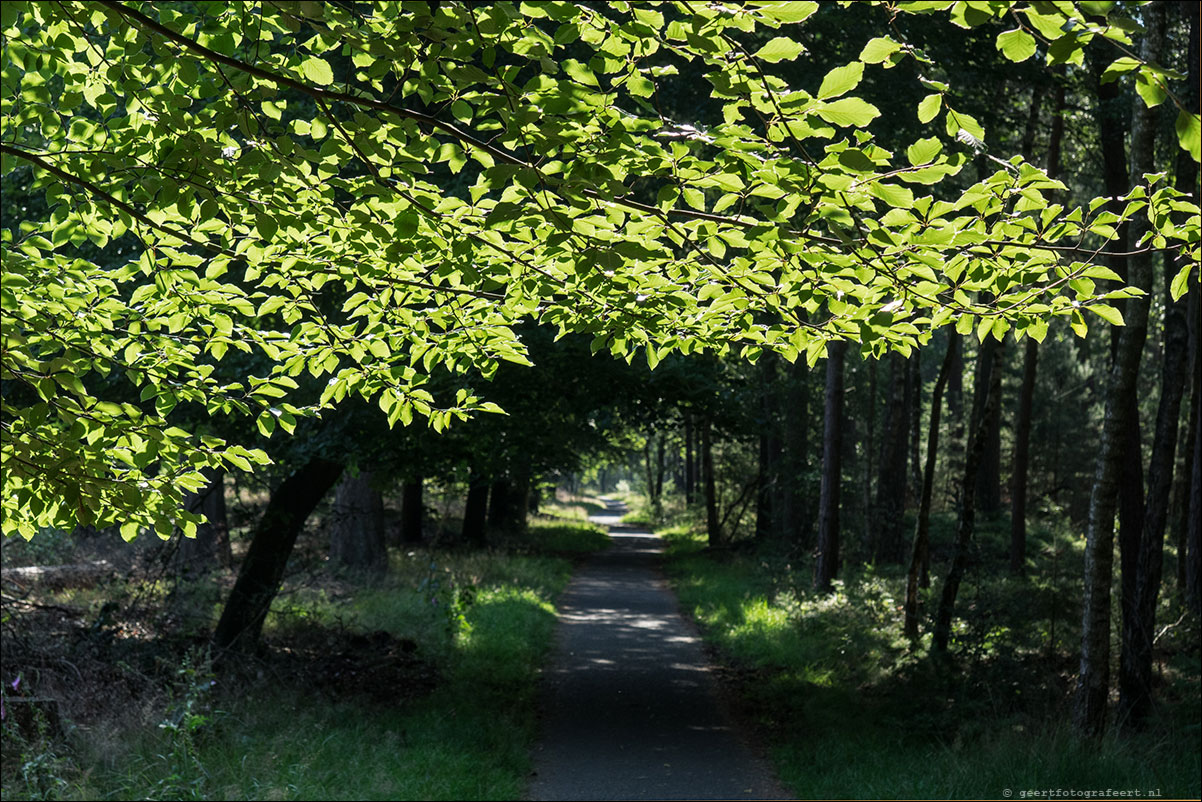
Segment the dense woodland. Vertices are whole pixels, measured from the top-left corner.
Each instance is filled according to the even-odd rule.
[[[656,3],[3,3],[3,313],[4,797],[287,797],[502,798],[520,796],[534,720],[532,690],[572,560],[604,542],[583,516],[614,496],[669,539],[668,576],[718,654],[792,791],[801,796],[997,796],[1004,787],[1159,788],[1165,796],[1198,796],[1202,490],[1199,240],[1198,5],[1166,2]],[[375,779],[370,747],[383,739],[416,776]],[[276,741],[288,718],[323,734]]]

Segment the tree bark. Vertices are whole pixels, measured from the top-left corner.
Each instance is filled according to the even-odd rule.
[[[684,416],[685,440],[685,485],[684,489],[686,505],[691,505],[694,501],[696,480],[694,449],[694,428],[692,415],[687,413]]]
[[[487,518],[489,487],[489,482],[487,478],[474,469],[470,472],[468,492],[466,498],[461,538],[463,542],[477,546],[487,546]]]
[[[1000,478],[1000,403],[986,411],[981,405],[988,396],[987,387],[996,371],[999,375],[1002,367],[1002,343],[989,336],[980,346],[974,378],[974,404],[971,427],[974,432],[979,428],[983,433],[981,461],[976,472],[975,488],[976,506],[983,515],[994,516],[1001,511]]]
[[[283,579],[285,567],[304,523],[320,501],[337,481],[343,470],[342,465],[316,457],[283,481],[272,495],[267,507],[257,525],[248,551],[214,634],[213,645],[220,652],[235,650],[250,652],[256,647],[266,615]]]
[[[423,528],[424,522],[424,477],[418,476],[404,482],[402,488],[401,535],[401,542],[408,544],[415,544],[423,542],[424,538]]]
[[[1019,396],[1019,406],[1016,414],[1011,486],[1011,534],[1009,560],[1011,573],[1018,575],[1025,574],[1027,527],[1027,500],[1029,460],[1029,447],[1034,389],[1038,363],[1038,343],[1028,336],[1024,348],[1023,373]]]
[[[945,355],[932,392],[928,429],[926,462],[923,471],[917,520],[912,552],[907,577],[907,590],[904,611],[904,627],[906,636],[912,640],[918,637],[918,591],[925,565],[929,565],[929,526],[935,467],[938,450],[939,432],[943,395],[955,358],[957,333],[951,332]]]
[[[805,384],[807,373],[803,364],[800,360],[789,367],[785,391],[785,401],[782,411],[782,434],[781,465],[778,474],[781,487],[778,497],[780,501],[779,521],[782,537],[800,551],[809,551],[813,546],[813,522],[809,512],[812,504],[808,478],[808,392]]]
[[[1140,360],[1146,336],[1149,303],[1147,294],[1127,301],[1124,313],[1126,325],[1122,328],[1108,382],[1102,437],[1090,502],[1086,541],[1081,660],[1074,702],[1074,725],[1080,734],[1093,738],[1105,732],[1109,688],[1111,583],[1113,576],[1114,515],[1124,463],[1131,458],[1127,450],[1134,406],[1130,401],[1136,391]],[[1133,116],[1131,173],[1134,178],[1151,171],[1154,140],[1153,115],[1137,97]],[[1164,8],[1153,3],[1146,10],[1146,30],[1140,57],[1156,63],[1164,30]],[[1151,289],[1151,257],[1130,259],[1128,283],[1147,292]],[[1148,224],[1136,216],[1129,241],[1138,242]]]
[[[990,420],[1000,404],[1001,386],[1000,363],[996,360],[988,360],[985,375],[977,374],[976,388],[981,397],[974,396],[974,406],[978,411],[976,425],[970,433],[970,442],[965,461],[962,495],[954,547],[952,563],[943,585],[934,628],[932,647],[936,653],[947,653],[955,602],[967,566],[968,550],[975,526],[977,476],[987,447],[991,424]]]
[[[356,477],[346,472],[337,488],[333,505],[330,529],[330,563],[337,568],[345,568],[379,574],[385,572],[387,567],[382,494],[372,486],[372,472],[362,471]]]
[[[910,420],[909,403],[909,373],[907,359],[895,351],[890,356],[889,394],[881,434],[881,454],[879,463],[874,517],[876,530],[876,546],[873,559],[889,563],[902,563],[904,549],[903,520],[906,486],[907,443]]]
[[[775,500],[779,483],[780,451],[780,440],[778,435],[775,397],[776,379],[775,363],[769,354],[761,358],[760,381],[760,402],[761,422],[759,428],[758,483],[756,490],[756,513],[755,536],[757,540],[766,540],[773,536],[777,525]]]
[[[1168,517],[1168,511],[1188,353],[1188,328],[1184,299],[1173,300],[1168,288],[1176,272],[1173,261],[1165,259],[1164,308],[1161,386],[1153,445],[1147,472],[1147,491],[1139,542],[1133,559],[1135,572],[1130,608],[1125,610],[1120,661],[1118,719],[1129,730],[1141,729],[1152,707],[1152,677],[1155,616],[1163,572],[1163,543]],[[1190,21],[1187,92],[1193,95],[1193,111],[1197,112],[1198,56],[1197,5],[1180,6]],[[1198,169],[1188,153],[1179,149],[1176,162],[1176,188],[1188,194],[1194,189]]]
[[[842,464],[842,444],[844,385],[844,363],[847,344],[844,340],[828,344],[824,409],[823,460],[819,504],[818,552],[814,585],[819,592],[825,593],[830,591],[839,568],[840,534],[840,499]]]

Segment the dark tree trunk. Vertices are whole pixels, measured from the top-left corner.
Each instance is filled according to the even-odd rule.
[[[305,521],[323,497],[337,481],[343,470],[342,465],[320,458],[311,460],[282,482],[273,494],[255,529],[251,544],[214,634],[213,644],[220,653],[233,649],[245,652],[251,652],[257,644],[266,615],[283,579],[286,564]]]
[[[663,488],[666,470],[665,437],[661,434],[658,439],[656,451],[656,467],[655,490],[656,498],[662,500]]]
[[[923,482],[923,474],[921,458],[921,435],[922,401],[921,349],[916,348],[908,361],[909,368],[907,393],[909,398],[908,407],[910,414],[909,430],[910,436],[910,478],[907,498],[912,499],[915,506],[917,505]]]
[[[489,530],[496,531],[506,530],[513,517],[512,509],[514,502],[512,495],[512,483],[508,477],[493,478],[489,492],[487,514],[487,526]]]
[[[356,477],[345,473],[336,490],[330,525],[330,562],[331,566],[382,574],[387,569],[387,553],[385,543],[383,499],[380,492],[371,485],[372,476],[370,472],[362,471]]]
[[[759,541],[771,538],[775,531],[777,510],[774,503],[779,482],[780,452],[780,441],[777,430],[775,409],[776,373],[774,360],[766,354],[761,360],[760,383],[760,407],[758,483],[756,490],[756,513],[755,536]]]
[[[694,448],[694,428],[692,415],[686,413],[684,417],[685,437],[685,485],[684,489],[686,505],[692,505],[695,493],[696,478]]]
[[[927,441],[927,455],[922,478],[918,514],[911,558],[907,576],[907,589],[904,612],[904,626],[907,637],[914,640],[918,635],[918,590],[924,579],[925,566],[929,565],[929,527],[935,467],[938,450],[939,430],[944,390],[955,360],[957,334],[949,333],[949,341],[932,394]]]
[[[1127,300],[1124,312],[1126,326],[1122,327],[1108,382],[1101,444],[1096,466],[1087,526],[1081,659],[1074,703],[1074,724],[1079,733],[1093,737],[1104,733],[1109,692],[1111,582],[1113,577],[1114,515],[1124,463],[1131,458],[1127,450],[1134,406],[1130,401],[1136,391],[1141,356],[1146,336],[1149,305],[1147,294]],[[1132,177],[1151,171],[1154,136],[1153,113],[1137,98],[1133,118],[1132,141]],[[1159,60],[1159,46],[1164,34],[1164,7],[1153,4],[1146,9],[1146,31],[1140,56],[1153,63]],[[1151,255],[1130,260],[1128,283],[1147,292],[1151,289]],[[1138,242],[1147,224],[1136,216],[1129,241]]]
[[[461,538],[463,542],[477,546],[485,546],[487,542],[487,522],[489,483],[488,478],[474,470],[470,473],[468,491],[465,503],[464,517]]]
[[[1001,454],[1000,437],[1000,404],[987,411],[981,406],[988,395],[985,385],[995,373],[1000,373],[1002,366],[1002,343],[990,336],[980,345],[974,377],[974,403],[971,427],[975,438],[977,429],[983,432],[981,460],[976,473],[975,488],[976,506],[985,516],[994,516],[1001,511],[1000,478],[1000,458]]]
[[[952,562],[942,588],[933,634],[932,649],[938,653],[947,653],[955,602],[967,566],[969,546],[974,531],[976,504],[976,478],[985,453],[989,436],[990,419],[1000,404],[1001,386],[1000,364],[995,360],[989,360],[987,374],[976,378],[976,391],[981,397],[974,396],[974,408],[978,410],[976,426],[971,430],[969,446],[965,459],[962,495],[953,550]]]
[[[829,343],[826,370],[824,413],[823,458],[819,505],[818,555],[816,563],[815,588],[820,592],[829,592],[839,569],[840,533],[840,499],[842,464],[842,444],[844,385],[844,362],[847,345],[844,340]]]
[[[906,473],[908,432],[910,423],[908,383],[909,375],[907,359],[895,351],[890,356],[889,392],[881,435],[881,456],[878,470],[877,489],[874,515],[877,539],[874,559],[889,563],[902,563],[904,549],[904,526],[903,517],[906,488]]]
[[[1025,573],[1027,528],[1027,500],[1029,460],[1029,447],[1034,389],[1037,370],[1038,343],[1028,336],[1024,349],[1022,384],[1020,388],[1018,409],[1016,414],[1011,487],[1011,510],[1010,571],[1015,574]]]
[[[224,485],[225,471],[206,468],[204,472],[210,482],[197,493],[190,493],[185,496],[184,507],[190,511],[205,515],[206,521],[199,525],[194,538],[180,537],[175,558],[182,573],[189,575],[206,573],[219,566],[230,569],[234,566],[230,544]]]
[[[1202,474],[1202,403],[1194,402],[1192,426],[1195,432],[1191,461],[1194,480],[1190,489],[1186,563],[1186,590],[1185,594],[1187,606],[1196,614],[1200,611],[1202,599],[1202,481],[1198,481]],[[1196,397],[1199,393],[1199,385],[1197,381],[1198,369],[1196,365],[1193,392]]]
[[[1034,389],[1037,375],[1039,343],[1029,337],[1024,348],[1023,371],[1015,424],[1011,490],[1011,526],[1010,569],[1013,574],[1024,574],[1026,558],[1028,478],[1030,458],[1030,437]],[[1059,177],[1061,148],[1063,137],[1063,115],[1065,103],[1063,67],[1057,69],[1051,124],[1047,153],[1047,174],[1053,178]],[[1037,117],[1039,95],[1036,89],[1032,112],[1033,118]],[[1030,157],[1032,144],[1029,140],[1024,146],[1025,153]]]
[[[809,512],[812,501],[809,490],[807,463],[808,441],[808,395],[805,383],[807,374],[803,364],[799,361],[789,367],[782,412],[782,435],[781,464],[778,473],[780,485],[779,502],[779,528],[784,539],[801,550],[808,551],[813,547],[813,523]]]
[[[707,534],[708,544],[712,547],[721,545],[723,541],[721,526],[718,514],[716,487],[712,450],[712,442],[711,423],[707,420],[702,423],[700,440],[700,444],[703,490],[705,499]]]
[[[1202,310],[1202,290],[1196,271],[1189,284],[1187,303],[1191,367],[1190,372],[1190,403],[1183,475],[1180,494],[1182,513],[1178,521],[1178,541],[1179,581],[1182,595],[1187,607],[1195,613],[1199,612],[1202,599],[1202,504],[1202,399],[1202,355],[1199,351],[1200,317]]]
[[[418,476],[402,483],[401,538],[402,542],[408,544],[422,543],[424,539],[423,525],[424,521],[423,477]]]
[[[875,446],[875,423],[877,392],[877,362],[869,359],[867,364],[869,385],[868,392],[865,397],[862,415],[864,431],[863,438],[863,460],[864,464],[862,489],[863,525],[861,545],[865,561],[871,559],[877,550],[877,537],[873,495],[873,474]]]
[[[1118,719],[1127,729],[1138,730],[1144,724],[1152,706],[1152,677],[1155,616],[1163,572],[1163,543],[1168,517],[1168,509],[1189,346],[1185,299],[1173,300],[1168,288],[1177,271],[1172,261],[1166,258],[1161,386],[1153,445],[1147,472],[1147,494],[1134,564],[1133,596],[1123,626],[1120,663]],[[1198,56],[1197,4],[1180,5],[1190,22],[1188,65],[1190,72],[1185,91],[1192,95],[1192,110],[1197,112]],[[1198,168],[1186,151],[1178,149],[1176,164],[1176,186],[1179,191],[1191,193],[1195,185]]]

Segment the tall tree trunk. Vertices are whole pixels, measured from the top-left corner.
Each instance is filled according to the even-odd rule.
[[[721,526],[718,514],[717,498],[712,449],[712,438],[711,425],[708,419],[702,422],[700,441],[701,470],[706,511],[707,537],[709,546],[714,547],[721,545],[723,541]]]
[[[664,481],[666,469],[665,446],[665,436],[661,433],[657,439],[656,454],[655,497],[658,502],[662,503],[662,497]]]
[[[493,531],[502,531],[508,529],[513,517],[514,500],[512,496],[512,481],[507,475],[502,477],[494,478],[490,485],[486,519],[488,528]]]
[[[807,375],[804,364],[799,360],[788,368],[782,416],[782,434],[779,501],[779,528],[784,539],[800,551],[809,551],[813,546],[813,524],[809,512],[811,501],[809,490],[807,463],[808,441],[808,394],[805,382]]]
[[[944,390],[955,360],[957,334],[949,331],[949,341],[932,394],[928,429],[926,461],[923,472],[917,521],[910,563],[907,576],[907,590],[904,611],[904,627],[906,636],[912,640],[918,637],[918,590],[924,566],[929,564],[929,526],[935,467],[938,450],[939,430]]]
[[[1202,355],[1199,348],[1199,342],[1202,306],[1202,289],[1196,271],[1189,283],[1187,302],[1190,351],[1190,402],[1183,474],[1183,484],[1179,484],[1182,513],[1178,520],[1178,579],[1185,605],[1197,614],[1202,600],[1202,512],[1202,426]]]
[[[686,413],[684,417],[685,439],[685,485],[684,489],[686,505],[691,505],[694,501],[696,480],[694,449],[694,427],[692,414]]]
[[[408,544],[421,543],[424,539],[423,527],[424,521],[423,476],[416,476],[404,482],[402,486],[401,535],[402,542]]]
[[[844,383],[844,363],[847,344],[844,340],[829,343],[827,355],[824,412],[823,458],[819,505],[818,556],[816,563],[815,588],[820,592],[829,592],[839,568],[840,534],[840,499],[842,464],[842,446]]]
[[[1015,425],[1011,488],[1011,532],[1009,560],[1011,573],[1018,575],[1025,574],[1027,529],[1027,501],[1029,458],[1029,447],[1034,389],[1037,369],[1038,353],[1038,343],[1028,336],[1024,348],[1023,373]]]
[[[337,481],[343,470],[342,465],[316,457],[288,477],[277,487],[256,527],[250,546],[213,636],[213,645],[220,653],[235,649],[245,652],[251,652],[257,644],[266,615],[283,579],[286,564],[304,523],[320,501]]]
[[[1188,352],[1188,329],[1184,299],[1174,301],[1168,289],[1177,269],[1170,259],[1165,259],[1163,343],[1160,396],[1153,445],[1147,472],[1147,494],[1134,567],[1133,598],[1124,620],[1120,662],[1118,719],[1129,729],[1141,729],[1152,706],[1152,674],[1155,616],[1163,572],[1163,543],[1168,517],[1168,510]],[[1198,5],[1188,4],[1180,7],[1190,21],[1188,65],[1190,72],[1185,91],[1192,95],[1192,111],[1198,112]],[[1176,164],[1176,188],[1190,194],[1196,185],[1197,167],[1188,153],[1178,148]]]
[[[1146,336],[1149,305],[1147,294],[1126,301],[1125,318],[1109,379],[1101,443],[1090,502],[1085,555],[1085,576],[1081,659],[1074,703],[1074,725],[1082,735],[1097,736],[1105,731],[1109,688],[1111,583],[1113,576],[1113,522],[1123,464],[1131,458],[1128,449],[1134,406],[1130,401],[1136,390],[1140,361]],[[1153,114],[1136,98],[1132,132],[1132,177],[1151,171],[1154,140]],[[1159,61],[1159,46],[1164,34],[1164,7],[1154,4],[1146,7],[1146,30],[1140,56],[1151,63]],[[1149,293],[1151,287],[1151,256],[1130,259],[1128,283]],[[1136,216],[1129,241],[1138,243],[1148,224]]]
[[[995,516],[1001,509],[1000,480],[1000,403],[987,412],[981,405],[988,396],[986,388],[995,373],[1000,374],[1002,367],[1002,342],[988,336],[980,345],[974,377],[974,406],[972,416],[973,437],[977,429],[983,432],[981,461],[976,472],[975,488],[976,506],[985,516]]]
[[[765,540],[773,536],[777,523],[775,519],[777,512],[774,503],[779,482],[780,444],[777,427],[775,395],[776,387],[776,376],[775,363],[769,354],[761,358],[760,369],[760,412],[761,422],[759,428],[758,483],[756,490],[756,513],[755,536],[757,540]]]
[[[372,472],[362,471],[356,477],[346,472],[336,490],[330,525],[330,562],[333,566],[382,574],[387,568],[382,494],[372,486]]]
[[[1011,526],[1010,569],[1013,574],[1025,573],[1027,530],[1027,509],[1030,437],[1034,390],[1037,373],[1039,343],[1028,337],[1024,348],[1023,371],[1015,424],[1011,487]],[[1063,117],[1065,102],[1063,67],[1057,69],[1051,124],[1047,152],[1047,174],[1056,179],[1060,172],[1060,158],[1063,135]],[[1036,88],[1032,106],[1032,120],[1037,122],[1040,94]],[[1034,133],[1024,143],[1024,152],[1030,159]]]
[[[487,477],[480,473],[476,469],[472,469],[469,478],[469,485],[465,504],[463,525],[461,535],[463,542],[477,546],[487,546],[487,520],[489,485]]]
[[[908,367],[906,358],[895,352],[889,356],[890,366],[888,397],[881,432],[881,455],[879,463],[874,517],[876,530],[876,546],[873,559],[889,563],[901,563],[903,553],[903,517],[906,483],[907,442],[910,419],[908,407]]]
[[[190,493],[185,496],[184,505],[187,510],[205,515],[206,521],[199,525],[194,538],[180,537],[175,558],[182,572],[189,574],[205,573],[219,566],[229,569],[233,567],[224,485],[225,471],[207,468],[204,472],[210,482],[197,493]]]
[[[988,360],[985,375],[977,375],[974,406],[978,411],[975,427],[971,430],[968,451],[966,455],[961,502],[954,545],[952,563],[943,585],[933,633],[933,650],[938,653],[947,653],[955,602],[967,566],[969,546],[975,525],[977,475],[984,457],[990,432],[991,417],[1000,405],[1001,385],[1000,361]]]
[[[908,406],[910,414],[909,430],[910,436],[910,475],[908,499],[912,497],[915,507],[918,503],[923,481],[923,474],[921,456],[922,391],[923,387],[921,357],[923,351],[917,347],[908,361],[909,366],[907,391],[910,400]]]
[[[863,453],[862,516],[863,529],[861,547],[865,561],[870,560],[876,552],[877,536],[873,497],[873,458],[875,451],[875,430],[877,370],[878,365],[876,360],[867,360],[868,378],[868,392],[864,400],[862,418],[864,428],[863,443]]]

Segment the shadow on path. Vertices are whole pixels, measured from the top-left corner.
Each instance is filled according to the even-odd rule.
[[[658,569],[663,542],[652,533],[618,524],[625,505],[607,499],[608,512],[590,520],[610,527],[613,546],[590,559],[578,572],[560,600],[556,651],[544,678],[542,739],[534,754],[535,772],[528,795],[535,800],[672,799],[789,799],[764,763],[747,748],[722,708],[714,679],[697,638],[679,613],[676,599]]]

